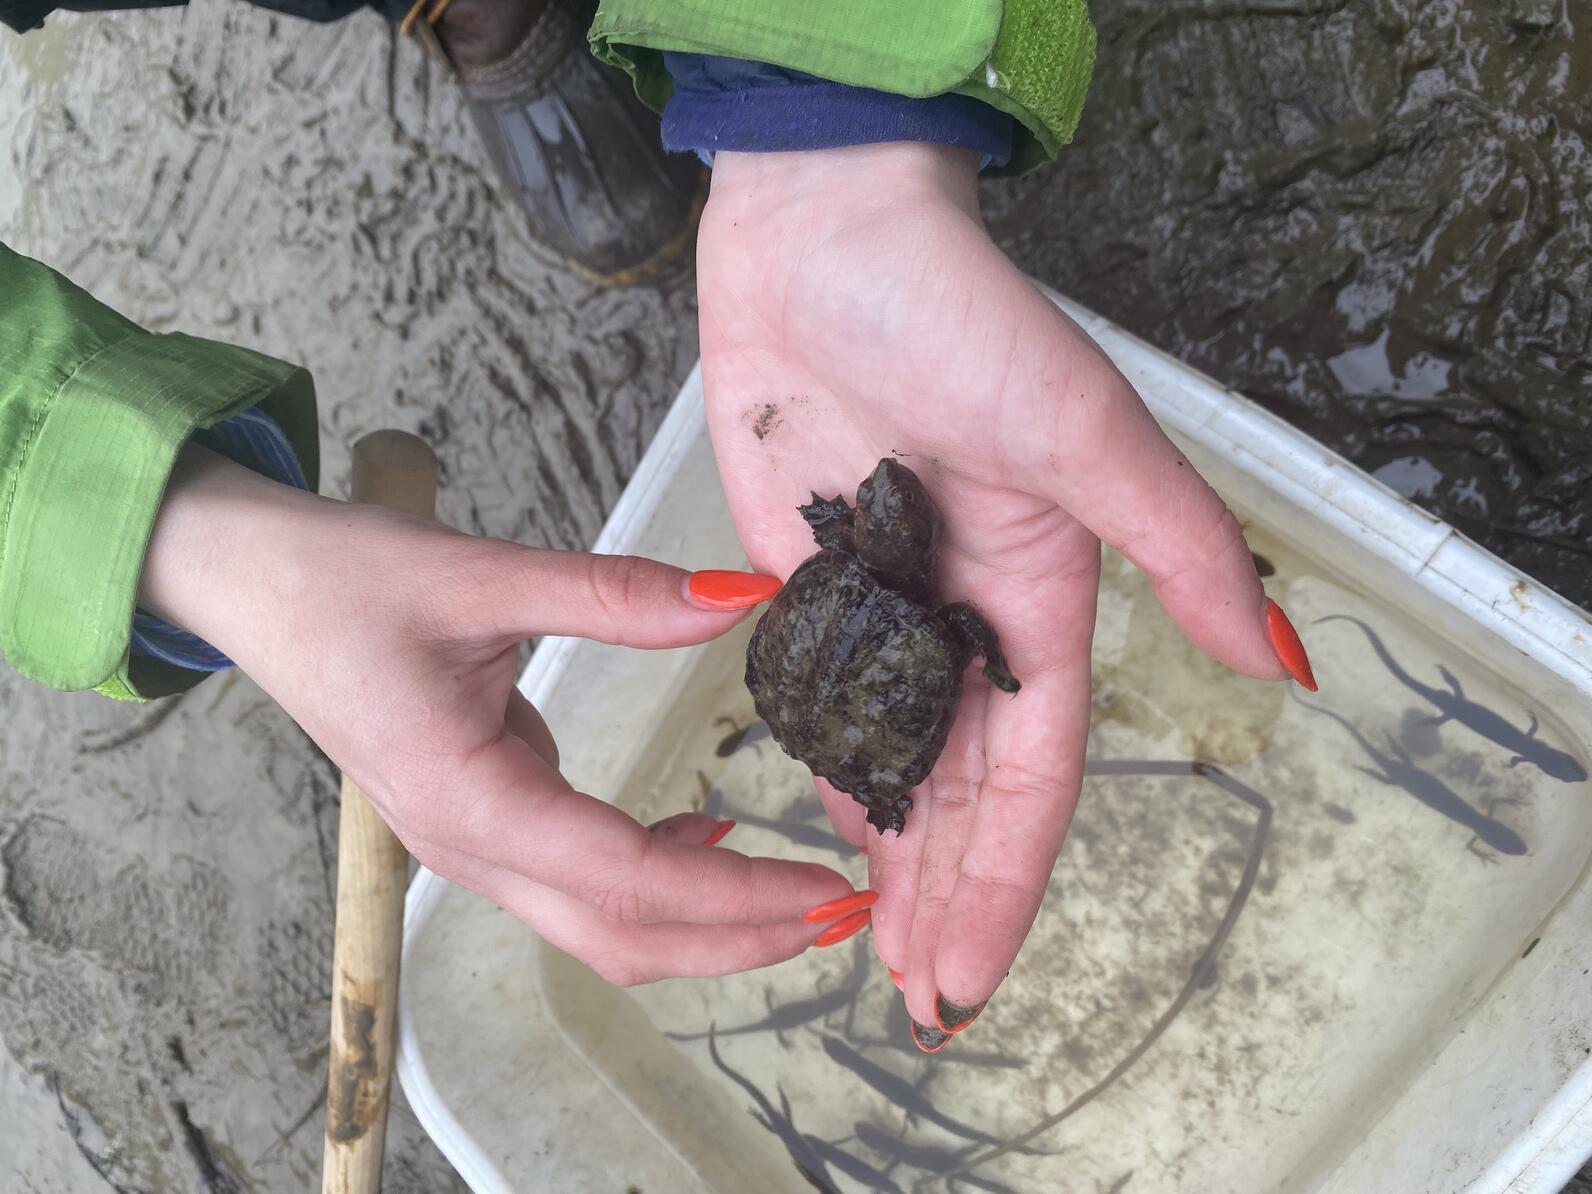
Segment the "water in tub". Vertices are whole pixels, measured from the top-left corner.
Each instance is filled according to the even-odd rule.
[[[1016,965],[978,1023],[932,1058],[914,1049],[901,1000],[865,936],[775,968],[713,982],[665,982],[636,993],[656,1025],[748,1111],[747,1131],[774,1131],[813,1183],[841,1191],[931,1189],[1123,1191],[1307,1189],[1448,1035],[1497,974],[1528,947],[1544,913],[1581,872],[1592,835],[1592,791],[1581,764],[1588,752],[1545,710],[1391,609],[1315,574],[1282,544],[1251,533],[1270,592],[1282,600],[1313,652],[1321,693],[1237,678],[1190,647],[1156,604],[1141,572],[1107,552],[1095,644],[1089,777],[1044,906]],[[696,732],[656,743],[650,786],[621,800],[644,820],[690,805],[740,822],[727,845],[746,853],[821,860],[865,885],[865,860],[833,834],[804,769],[783,754],[756,718],[739,676],[747,628],[707,656],[693,683]]]

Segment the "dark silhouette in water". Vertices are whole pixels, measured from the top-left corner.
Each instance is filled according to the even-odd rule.
[[[785,1032],[821,1021],[840,1009],[853,1007],[872,967],[871,951],[864,947],[862,938],[858,938],[853,950],[851,970],[835,988],[810,999],[792,1001],[776,1005],[773,999],[773,988],[765,985],[764,998],[768,1014],[758,1021],[720,1030],[714,1024],[709,1030],[695,1033],[664,1032],[666,1039],[678,1041],[693,1041],[713,1037],[718,1038],[772,1032],[783,1047],[790,1047],[784,1036]]]
[[[1386,737],[1392,756],[1384,754],[1375,749],[1353,724],[1339,714],[1294,698],[1305,709],[1336,721],[1352,736],[1365,754],[1376,763],[1376,768],[1357,766],[1358,770],[1386,784],[1400,788],[1428,807],[1472,831],[1475,836],[1501,853],[1517,856],[1527,854],[1528,845],[1515,831],[1469,804],[1438,778],[1415,764],[1409,754],[1389,733]]]
[[[923,1171],[936,1172],[955,1164],[960,1154],[952,1150],[908,1141],[875,1124],[860,1121],[854,1124],[854,1134],[858,1142],[872,1151],[891,1158],[893,1164],[904,1164]],[[962,1173],[955,1180],[960,1183],[996,1194],[1011,1194],[1011,1187],[975,1174]]]
[[[830,850],[848,861],[856,856],[856,848],[839,836],[796,819],[787,812],[775,817],[766,817],[736,809],[732,810],[737,823],[778,832],[795,844],[812,848]],[[726,799],[722,791],[711,784],[704,772],[698,770],[697,775],[703,798],[700,811],[715,816],[726,810]],[[815,810],[821,811],[822,806],[813,802]]]
[[[1422,684],[1398,664],[1374,630],[1362,620],[1346,614],[1336,614],[1317,619],[1316,625],[1334,621],[1347,621],[1359,627],[1383,664],[1399,682],[1431,703],[1441,713],[1428,724],[1439,725],[1448,720],[1457,721],[1498,745],[1514,752],[1510,766],[1526,761],[1551,777],[1566,782],[1579,782],[1588,779],[1587,769],[1571,755],[1548,745],[1536,737],[1538,722],[1533,713],[1529,728],[1521,730],[1493,711],[1466,697],[1458,679],[1443,665],[1438,669],[1450,691]]]
[[[820,1026],[827,1017],[843,1008],[854,1011],[859,969],[836,991],[770,1009],[767,1017],[729,1031],[748,1034],[804,1028],[817,1033],[831,1062],[849,1071],[900,1110],[911,1122],[921,1119],[972,1142],[960,1151],[902,1139],[879,1126],[860,1123],[853,1126],[857,1142],[892,1158],[890,1171],[903,1164],[923,1171],[913,1189],[942,1181],[988,1191],[1006,1190],[998,1181],[971,1172],[1008,1153],[1047,1155],[1028,1146],[1036,1138],[1079,1111],[1121,1078],[1159,1039],[1197,992],[1215,982],[1215,964],[1253,890],[1274,814],[1271,802],[1215,765],[1196,761],[1108,760],[1088,763],[1086,776],[1196,776],[1238,798],[1257,812],[1249,854],[1220,923],[1193,963],[1182,989],[1140,1040],[1106,1075],[1063,1107],[1011,1139],[1001,1140],[941,1111],[922,1087],[870,1060],[840,1036]],[[888,1172],[881,1172],[844,1150],[845,1141],[830,1142],[796,1129],[786,1094],[776,1085],[778,1104],[724,1061],[717,1048],[717,1038],[724,1035],[713,1024],[706,1033],[713,1064],[755,1101],[754,1119],[779,1136],[804,1177],[818,1190],[832,1190],[831,1171],[840,1171],[874,1190],[900,1190]],[[963,1054],[957,1058],[959,1064],[1022,1067],[1022,1058]],[[789,831],[789,820],[777,817],[769,825]],[[694,1039],[671,1032],[671,1039]],[[871,1043],[888,1048],[890,1040]],[[699,773],[705,792],[710,786]]]
[[[823,1048],[831,1060],[855,1073],[860,1079],[906,1113],[926,1120],[953,1134],[982,1144],[997,1145],[1001,1143],[999,1139],[961,1122],[936,1108],[929,1099],[910,1082],[874,1063],[836,1037],[826,1033],[822,1038]]]
[[[766,988],[765,999],[769,1008],[768,1015],[757,1021],[715,1032],[718,1038],[772,1032],[782,1045],[786,1044],[782,1034],[822,1018],[854,1002],[855,992],[841,988],[810,999],[774,1005]],[[693,1033],[664,1032],[666,1038],[677,1041],[693,1041],[707,1038],[713,1030]]]
[[[715,752],[718,757],[727,758],[743,747],[752,745],[761,739],[768,737],[770,732],[767,724],[759,719],[751,720],[745,728],[738,727],[732,718],[722,717],[715,720],[715,725],[727,724],[731,726],[731,731],[720,741]]]
[[[781,1139],[798,1171],[809,1184],[825,1194],[838,1194],[826,1168],[831,1165],[866,1185],[870,1190],[887,1191],[902,1194],[899,1186],[891,1178],[835,1145],[810,1134],[800,1132],[794,1124],[788,1098],[776,1084],[781,1106],[777,1109],[762,1090],[724,1061],[717,1048],[714,1030],[710,1028],[708,1040],[711,1059],[716,1067],[751,1097],[758,1109],[752,1113],[754,1118]]]
[[[939,1180],[962,1181],[975,1169],[1017,1150],[1065,1121],[1118,1081],[1154,1044],[1176,1020],[1196,991],[1214,982],[1216,960],[1232,932],[1255,885],[1274,813],[1271,801],[1213,764],[1197,761],[1105,760],[1085,764],[1085,776],[1122,775],[1198,776],[1243,801],[1257,812],[1252,844],[1243,871],[1220,923],[1192,967],[1183,987],[1142,1038],[1105,1076],[1062,1107],[1000,1146],[982,1151],[964,1150],[958,1164],[914,1182],[914,1190],[920,1190]],[[1124,1183],[1131,1174],[1118,1181]]]

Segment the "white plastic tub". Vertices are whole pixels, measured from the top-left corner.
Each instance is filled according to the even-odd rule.
[[[932,1059],[911,1047],[900,1002],[865,938],[751,976],[617,991],[483,901],[422,871],[408,894],[398,1073],[420,1120],[476,1191],[811,1191],[814,1179],[842,1190],[1503,1192],[1554,1194],[1592,1149],[1592,783],[1552,778],[1557,751],[1592,759],[1592,626],[1586,616],[1257,407],[1092,315],[1062,303],[1115,359],[1171,433],[1244,519],[1252,547],[1277,569],[1266,582],[1307,636],[1330,719],[1277,686],[1232,677],[1185,646],[1130,565],[1107,553],[1097,641],[1090,777],[1048,901],[1017,967],[977,1026]],[[861,858],[833,848],[805,772],[764,738],[719,755],[729,725],[746,726],[751,704],[739,682],[745,631],[702,650],[643,654],[563,639],[542,644],[520,683],[558,737],[570,781],[648,818],[697,804],[742,822],[729,846],[747,852],[818,858],[862,882]],[[726,566],[744,558],[723,505],[693,373],[597,545],[693,566]],[[1439,665],[1458,676],[1467,700],[1518,728],[1540,721],[1526,761],[1459,721],[1431,726],[1432,700],[1396,679],[1353,622],[1312,623],[1334,613],[1363,619],[1417,684],[1443,689]],[[1417,769],[1386,784],[1372,752]]]

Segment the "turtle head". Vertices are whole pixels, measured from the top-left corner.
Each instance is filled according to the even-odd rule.
[[[932,499],[915,474],[895,459],[884,458],[858,488],[855,521],[856,554],[871,571],[903,588],[924,590],[930,589],[942,530],[941,517]]]

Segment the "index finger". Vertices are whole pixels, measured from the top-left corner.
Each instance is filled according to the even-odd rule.
[[[433,814],[423,837],[436,847],[502,867],[571,896],[623,923],[768,924],[795,919],[813,907],[851,893],[852,885],[836,872],[818,864],[746,857],[720,846],[708,848],[662,840],[622,811],[574,789],[520,738],[506,734],[473,753],[450,786],[465,795],[456,806]]]

